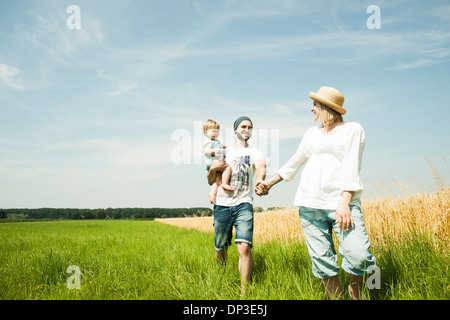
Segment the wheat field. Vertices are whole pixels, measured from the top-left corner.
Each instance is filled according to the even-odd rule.
[[[446,249],[449,245],[450,223],[450,188],[447,187],[435,193],[418,193],[403,197],[385,197],[363,201],[362,206],[366,227],[372,246],[383,245],[386,239],[400,241],[405,235],[416,234],[424,234],[429,235],[435,245],[441,244]],[[303,234],[297,209],[291,209],[277,210],[254,213],[254,241],[261,243],[272,241],[283,243],[291,243],[297,241],[303,241]],[[183,218],[155,219],[160,222],[185,228],[192,228],[202,231],[213,232],[213,217],[195,217],[193,218]]]

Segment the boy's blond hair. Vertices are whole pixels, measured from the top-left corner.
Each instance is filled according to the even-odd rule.
[[[320,111],[319,119],[318,120],[323,124],[331,124],[337,122],[343,122],[343,117],[341,116],[343,115],[338,112],[323,104],[316,101],[316,105],[317,104]]]
[[[208,119],[203,126],[204,135],[205,133],[206,135],[206,131],[210,129],[220,129],[220,125],[215,121],[210,119]]]

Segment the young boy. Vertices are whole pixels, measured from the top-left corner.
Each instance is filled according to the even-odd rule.
[[[221,142],[218,139],[220,127],[218,123],[210,119],[205,122],[203,129],[204,133],[207,138],[203,145],[204,154],[202,155],[205,163],[208,172],[213,161],[217,157],[221,157],[225,158],[225,152],[226,146],[223,146]],[[214,204],[216,195],[222,178],[222,188],[233,192],[234,188],[228,185],[231,174],[231,167],[229,166],[223,173],[219,172],[216,172],[215,181],[212,185],[209,193],[209,197],[211,204]]]

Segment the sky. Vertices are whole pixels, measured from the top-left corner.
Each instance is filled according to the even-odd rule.
[[[309,94],[326,85],[336,88],[345,95],[346,121],[356,121],[365,128],[366,140],[361,176],[365,188],[363,199],[436,190],[435,171],[447,185],[450,177],[450,125],[450,1],[425,1],[282,1],[132,0],[128,1],[82,0],[60,1],[0,0],[0,208],[210,207],[205,166],[201,162],[202,123],[211,118],[221,125],[221,141],[228,146],[233,143],[232,125],[236,118],[245,114],[253,120],[254,132],[250,145],[260,148],[267,157],[269,178],[294,154],[306,130],[314,125]],[[255,197],[253,205],[264,207],[281,206],[292,207],[302,170],[292,182],[279,182],[266,197]],[[380,14],[367,8],[374,4],[378,6]]]

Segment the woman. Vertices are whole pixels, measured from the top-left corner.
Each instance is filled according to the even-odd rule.
[[[342,257],[342,268],[349,274],[350,284],[348,289],[352,299],[361,299],[361,289],[364,273],[374,270],[376,263],[376,259],[369,250],[370,246],[363,219],[360,199],[363,188],[359,175],[365,140],[364,129],[357,122],[344,122],[342,116],[347,112],[343,107],[344,97],[337,89],[322,86],[317,93],[310,92],[309,96],[314,101],[311,111],[314,115],[314,121],[322,123],[320,127],[313,127],[307,130],[296,152],[288,162],[268,181],[258,183],[256,189],[257,195],[265,195],[276,184],[282,180],[290,181],[294,178],[300,168],[306,163],[295,199],[294,205],[299,207],[299,214],[312,264],[313,275],[320,278],[328,296],[332,299],[343,299],[342,292],[338,276],[337,256],[333,246],[332,233],[333,228],[339,241],[339,252]]]

